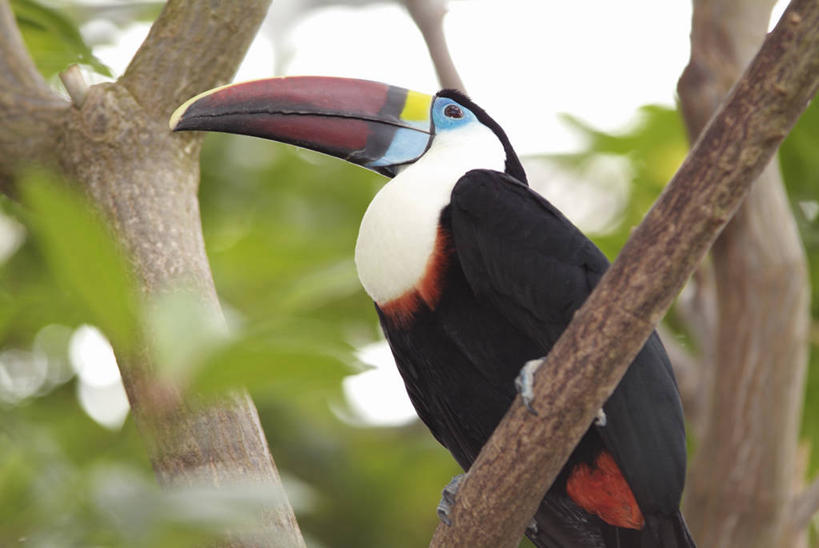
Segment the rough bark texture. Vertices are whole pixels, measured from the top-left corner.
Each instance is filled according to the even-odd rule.
[[[794,0],[717,115],[711,120],[685,161],[594,292],[580,310],[535,375],[535,417],[517,400],[483,449],[460,488],[451,516],[452,526],[438,525],[431,546],[514,547],[549,485],[655,325],[748,192],[752,183],[770,160],[778,146],[819,87],[819,2],[815,0]]]
[[[129,258],[142,293],[148,298],[170,291],[189,291],[221,320],[221,314],[204,248],[197,200],[199,136],[170,134],[166,121],[175,107],[192,95],[229,80],[241,60],[267,10],[270,0],[212,3],[189,0],[169,1],[121,80],[88,89],[81,106],[69,104],[48,89],[24,49],[7,1],[0,0],[0,177],[9,182],[20,162],[57,165],[63,174],[78,184],[106,216]],[[225,396],[219,403],[196,405],[184,400],[178,389],[158,380],[150,348],[152,333],[134,334],[142,343],[132,355],[115,348],[136,423],[147,443],[156,475],[163,485],[197,484],[218,487],[237,481],[268,485],[275,493],[283,492],[253,403],[245,392]],[[251,534],[235,534],[227,541],[230,546],[304,546],[292,510],[283,495],[280,502],[261,510],[259,529]]]
[[[714,378],[705,427],[690,474],[684,513],[695,537],[703,546],[784,546],[787,518],[795,466],[804,378],[808,352],[809,296],[806,259],[775,160],[763,171],[739,211],[715,243],[712,251],[718,313]],[[695,0],[694,7],[691,59],[678,85],[682,108],[691,139],[695,139],[765,37],[773,1],[743,0]]]

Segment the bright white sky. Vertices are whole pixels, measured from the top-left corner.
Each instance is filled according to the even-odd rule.
[[[451,53],[469,94],[503,126],[520,154],[563,151],[577,145],[557,121],[557,113],[568,112],[606,128],[614,128],[627,122],[639,106],[649,103],[673,104],[676,79],[687,62],[690,1],[631,0],[614,2],[607,0],[550,2],[535,0],[463,0],[451,2],[445,26]],[[293,40],[297,50],[287,70],[290,74],[323,74],[364,77],[431,93],[439,89],[422,37],[401,5],[384,4],[363,9],[351,8],[329,8],[316,13],[294,28]]]
[[[676,81],[687,60],[690,1],[658,2],[654,0],[600,0],[549,2],[537,0],[452,0],[444,25],[453,57],[470,95],[503,125],[520,154],[567,151],[579,145],[559,123],[557,113],[568,112],[607,130],[626,124],[639,106],[650,103],[673,104]],[[277,59],[287,74],[312,74],[367,78],[431,93],[439,88],[423,39],[402,6],[395,3],[375,3],[360,7],[330,7],[313,11],[294,23],[280,18],[297,10],[300,0],[277,0],[236,79],[243,80],[273,76]],[[149,25],[137,25],[124,33],[116,47],[96,48],[95,53],[119,75],[146,34]],[[92,23],[86,31],[96,30],[102,22]],[[270,35],[278,37],[276,52]]]
[[[559,113],[570,113],[601,129],[612,130],[628,125],[638,107],[648,104],[674,105],[676,82],[688,58],[691,0],[572,0],[557,2],[538,0],[451,0],[445,26],[449,47],[469,94],[503,126],[520,155],[574,151],[581,144],[558,120]],[[238,73],[236,81],[282,75],[309,74],[367,78],[431,93],[439,88],[422,37],[403,8],[396,3],[346,0],[347,6],[317,9],[294,23],[290,17],[312,2],[301,0],[276,0],[261,32]],[[357,414],[372,424],[399,424],[415,417],[384,345],[362,348],[359,358],[379,368],[347,379],[345,389]],[[148,24],[136,25],[120,34],[116,46],[95,48],[95,53],[119,75],[149,30]],[[95,21],[82,30],[86,35],[104,31],[110,23]],[[774,23],[787,2],[782,0],[774,13]],[[276,75],[275,66],[280,65],[283,71]]]

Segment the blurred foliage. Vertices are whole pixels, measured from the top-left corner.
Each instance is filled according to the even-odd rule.
[[[780,149],[780,164],[801,237],[806,250],[810,272],[812,313],[810,366],[807,375],[802,427],[802,435],[810,442],[810,461],[809,472],[812,477],[819,469],[819,153],[819,102],[815,98],[795,126]]]
[[[663,107],[651,105],[642,107],[637,113],[632,127],[623,133],[608,133],[595,129],[579,119],[568,115],[563,116],[564,121],[585,139],[586,147],[578,153],[550,156],[551,160],[564,169],[583,175],[583,170],[589,163],[602,156],[621,157],[627,161],[630,179],[624,208],[620,212],[616,223],[603,233],[593,234],[593,240],[612,261],[628,238],[632,227],[636,227],[677,169],[688,152],[688,144],[681,118],[677,111]]]
[[[22,202],[29,207],[28,225],[35,233],[45,260],[62,288],[75,300],[74,304],[90,321],[103,329],[116,347],[130,354],[134,334],[137,329],[135,296],[132,292],[132,283],[124,257],[108,231],[103,219],[79,196],[62,181],[52,180],[42,172],[21,177]]]
[[[96,71],[107,76],[111,76],[109,69],[94,56],[90,48],[86,45],[77,28],[75,21],[66,16],[63,12],[33,0],[11,0],[11,6],[27,47],[41,73],[48,78],[64,70],[71,64],[77,63],[89,65]]]
[[[225,334],[185,297],[144,303],[134,295],[116,244],[72,187],[38,172],[21,181],[21,203],[0,197],[0,235],[16,233],[22,238],[0,260],[0,546],[67,547],[77,546],[180,547],[201,545],[224,523],[235,525],[235,508],[252,508],[261,494],[249,488],[220,499],[218,494],[191,490],[174,497],[157,490],[143,444],[131,419],[114,431],[98,425],[83,410],[79,397],[81,381],[69,366],[71,330],[85,323],[97,325],[113,340],[125,345],[135,322],[143,322],[162,333],[157,350],[163,363],[172,363],[166,373],[187,383],[196,393],[214,393],[239,384],[250,387],[288,494],[310,547],[425,546],[437,522],[435,511],[441,489],[459,469],[418,422],[404,427],[370,427],[351,421],[340,380],[360,370],[354,350],[380,337],[373,308],[358,282],[351,257],[361,216],[382,181],[379,176],[336,160],[276,144],[234,136],[214,135],[207,137],[202,154],[201,210],[207,250],[230,330]],[[688,147],[678,113],[653,106],[641,109],[633,126],[618,134],[605,133],[568,116],[566,120],[586,138],[587,146],[581,153],[541,159],[574,176],[588,175],[588,165],[601,157],[618,157],[628,169],[628,184],[613,222],[594,238],[610,258],[614,256],[679,165]],[[100,8],[75,7],[71,20],[30,0],[11,2],[36,62],[46,76],[63,69],[70,62],[94,63],[76,31],[78,21],[90,21],[93,9],[118,9],[117,25],[155,16],[159,3],[127,2]],[[813,104],[781,149],[781,164],[810,261],[814,292],[819,288],[819,202],[819,106]],[[813,446],[819,439],[819,376],[815,334],[803,433]],[[819,313],[819,300],[814,298],[814,317]],[[811,471],[819,466],[814,450]]]

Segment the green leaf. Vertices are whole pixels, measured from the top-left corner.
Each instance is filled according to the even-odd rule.
[[[87,316],[89,322],[99,326],[111,340],[117,351],[129,351],[137,331],[136,310],[136,298],[124,256],[97,211],[90,206],[81,194],[44,173],[34,172],[24,177],[20,185],[24,203],[30,208],[31,214],[29,219],[36,242],[54,276]]]
[[[196,295],[182,288],[158,294],[150,300],[144,315],[145,321],[154,338],[152,348],[155,354],[155,361],[161,368],[160,373],[175,382],[183,382],[193,374],[214,348],[222,346],[228,339],[224,322],[218,312],[209,307]]]
[[[253,391],[272,390],[279,393],[302,394],[309,392],[324,392],[337,390],[342,379],[355,371],[347,364],[353,361],[352,348],[329,342],[319,329],[309,330],[298,324],[272,332],[268,331],[240,336],[215,349],[199,366],[192,387],[197,392],[212,393],[230,387],[246,386]]]
[[[11,0],[11,6],[25,43],[37,67],[46,78],[53,76],[73,64],[78,63],[88,65],[101,74],[108,76],[112,75],[110,69],[97,58],[83,40],[74,23],[62,13],[33,0]]]

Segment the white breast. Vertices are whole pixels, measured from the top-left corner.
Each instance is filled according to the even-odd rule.
[[[504,171],[505,153],[501,144],[492,131],[479,123],[454,131],[442,132],[436,136],[430,149],[416,162],[405,169],[382,188],[370,204],[362,220],[355,251],[355,259],[359,277],[366,291],[375,302],[384,304],[413,289],[423,277],[435,244],[441,210],[449,203],[452,189],[459,178],[471,169],[482,168]]]

